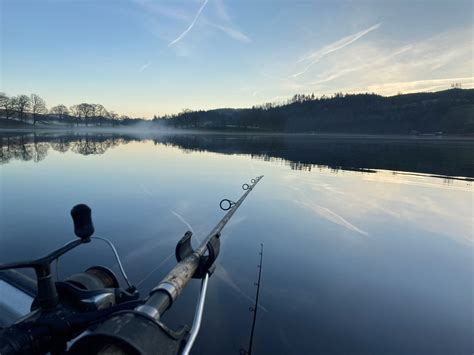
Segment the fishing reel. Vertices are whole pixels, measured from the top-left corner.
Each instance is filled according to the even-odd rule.
[[[208,282],[215,268],[215,263],[220,251],[220,236],[222,230],[251,191],[263,176],[260,176],[243,185],[244,194],[235,202],[225,199],[220,205],[226,213],[195,250],[191,245],[192,232],[187,232],[177,244],[175,252],[177,263],[151,291],[146,299],[140,301],[137,289],[129,282],[114,246],[108,239],[92,236],[94,232],[90,208],[85,205],[77,205],[71,211],[75,234],[79,238],[43,257],[35,260],[9,264],[0,266],[0,270],[24,268],[34,268],[37,279],[37,293],[31,308],[32,312],[7,328],[0,330],[0,355],[51,353],[56,354],[106,354],[148,355],[153,354],[189,354],[200,328]],[[108,244],[114,253],[121,273],[128,286],[125,290],[120,288],[118,280],[111,270],[101,266],[94,266],[81,273],[73,275],[63,281],[54,282],[50,265],[61,256],[79,245],[91,242],[91,238],[101,240]],[[201,287],[191,328],[185,326],[173,331],[161,322],[161,318],[174,302],[192,279],[201,279]],[[224,206],[224,202],[228,202],[229,206]]]
[[[56,352],[61,352],[65,350],[67,341],[78,335],[92,322],[108,317],[111,313],[125,309],[132,309],[141,303],[138,300],[139,294],[135,287],[131,285],[126,275],[116,249],[110,241],[101,237],[92,237],[94,230],[91,214],[91,210],[87,205],[81,204],[75,206],[71,211],[74,227],[74,231],[78,239],[72,241],[43,257],[33,260],[0,265],[0,271],[5,270],[28,268],[33,268],[36,275],[37,292],[31,307],[31,313],[10,327],[0,332],[0,354]],[[55,281],[51,269],[51,264],[66,253],[83,244],[90,243],[92,239],[102,240],[111,247],[123,277],[128,285],[126,289],[121,289],[117,276],[109,269],[103,266],[93,266],[83,272],[74,274],[62,281]]]

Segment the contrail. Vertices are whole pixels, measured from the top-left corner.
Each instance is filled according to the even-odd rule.
[[[248,37],[243,33],[233,28],[216,24],[212,23],[206,21],[207,24],[218,29],[222,31],[232,38],[241,42],[243,42],[247,43],[251,42],[250,38]]]
[[[345,37],[322,48],[316,51],[311,53],[300,59],[297,63],[300,63],[305,61],[310,60],[310,63],[300,72],[293,74],[292,77],[297,77],[307,72],[311,67],[322,59],[322,58],[331,53],[341,49],[351,44],[375,29],[379,28],[381,24],[380,23],[366,29]]]
[[[143,65],[142,66],[139,70],[139,72],[142,72],[146,69],[151,65],[151,61],[149,61]]]
[[[199,9],[190,25],[189,26],[183,33],[174,40],[168,44],[169,47],[175,44],[185,37],[189,31],[193,28],[196,22],[207,3],[208,1],[209,0],[205,0]]]

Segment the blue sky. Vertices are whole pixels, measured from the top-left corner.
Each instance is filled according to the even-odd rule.
[[[45,98],[49,107],[61,103],[68,106],[82,102],[102,103],[106,108],[122,114],[147,117],[178,112],[184,109],[206,109],[222,107],[247,107],[269,101],[281,101],[297,93],[331,94],[337,92],[374,92],[386,95],[448,88],[452,82],[461,82],[464,87],[473,87],[473,2],[457,0],[314,1],[204,0],[170,1],[126,0],[64,0],[48,1],[1,0],[1,73],[0,90],[10,95],[36,93]]]

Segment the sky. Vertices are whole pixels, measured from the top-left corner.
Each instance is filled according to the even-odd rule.
[[[174,0],[162,1],[140,0],[0,0],[0,91],[10,95],[37,93],[45,99],[49,107],[59,104],[72,105],[83,102],[103,104],[107,109],[134,117],[150,117],[176,113],[186,109],[196,110],[229,107],[249,107],[267,102],[282,102],[297,93],[329,95],[339,92],[347,93],[374,92],[382,95],[447,89],[454,83],[461,83],[464,88],[473,88],[473,63],[474,3],[470,0],[364,0],[288,1],[268,0]]]

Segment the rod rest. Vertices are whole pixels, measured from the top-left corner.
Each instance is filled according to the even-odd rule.
[[[200,257],[199,265],[196,271],[193,276],[193,278],[202,279],[207,272],[211,276],[215,269],[215,261],[219,255],[220,249],[220,233],[217,233],[210,239],[206,246],[207,248],[207,254]],[[191,238],[193,233],[191,231],[187,231],[177,244],[176,246],[175,253],[177,261],[180,262],[195,252],[191,244]]]

